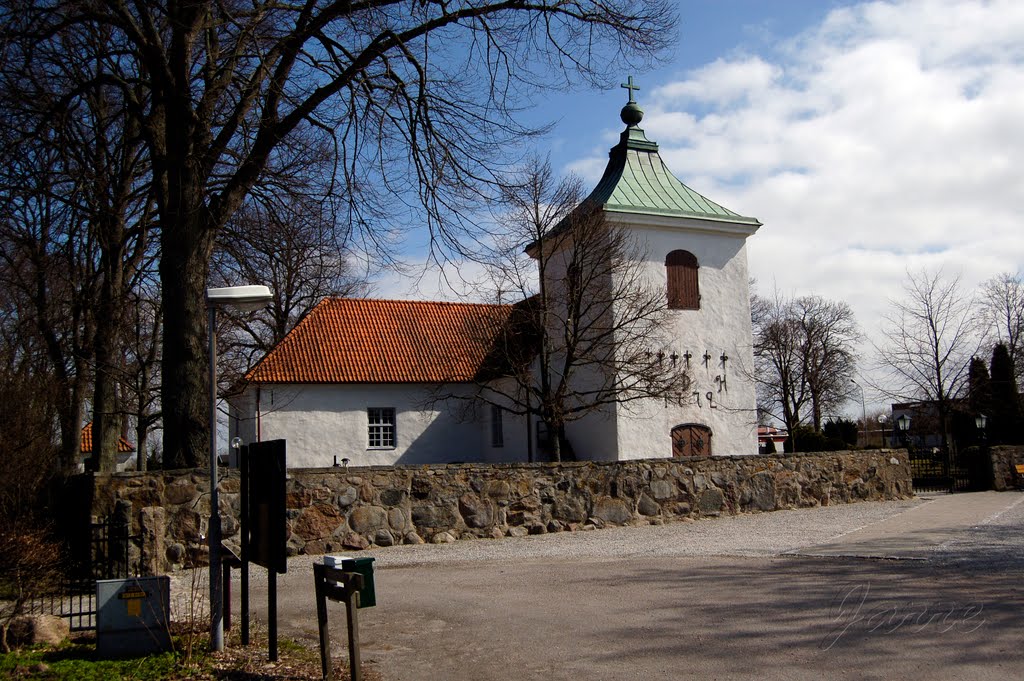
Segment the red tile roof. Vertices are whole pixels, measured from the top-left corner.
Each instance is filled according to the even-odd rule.
[[[92,454],[92,422],[88,422],[83,428],[81,432],[80,450],[82,454]],[[122,436],[118,440],[117,452],[122,453],[129,453],[135,451],[135,447]]]
[[[274,348],[247,374],[246,379],[259,383],[350,383],[467,382],[478,374],[491,348],[495,332],[505,324],[513,306],[433,302],[329,298],[322,301]]]

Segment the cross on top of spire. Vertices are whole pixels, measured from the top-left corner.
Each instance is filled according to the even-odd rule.
[[[629,75],[626,83],[621,84],[621,87],[629,91],[629,98],[628,103],[636,103],[634,97],[634,91],[641,89],[641,88],[633,83],[633,76]]]

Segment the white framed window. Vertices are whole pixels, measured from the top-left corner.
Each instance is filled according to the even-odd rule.
[[[368,436],[368,449],[393,449],[396,445],[395,408],[367,408]]]
[[[491,446],[497,448],[503,447],[503,409],[496,405],[491,405]]]

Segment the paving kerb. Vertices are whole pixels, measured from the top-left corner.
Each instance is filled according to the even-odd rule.
[[[444,546],[393,547],[360,554],[377,556],[377,608],[361,611],[365,661],[378,667],[387,679],[768,678],[1019,678],[1021,591],[1017,583],[1024,564],[1020,538],[1024,523],[1024,494],[984,493],[749,515],[696,522],[493,541],[466,541]],[[279,577],[281,634],[316,642],[310,556],[290,560],[288,574]],[[253,612],[265,617],[265,579],[253,569]],[[984,559],[960,570],[937,558],[970,554]],[[873,611],[842,630],[842,618],[854,603]],[[343,610],[332,610],[334,636],[344,640]],[[882,553],[917,558],[910,561],[861,559]],[[984,566],[1001,562],[1004,568],[989,574]],[[904,624],[886,611],[903,609]],[[976,606],[985,614],[980,618],[963,609]]]

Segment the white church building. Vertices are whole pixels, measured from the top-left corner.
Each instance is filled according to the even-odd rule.
[[[484,461],[509,462],[541,459],[543,430],[535,417],[522,417],[478,399],[481,372],[491,352],[477,330],[507,320],[513,306],[433,302],[356,299],[324,299],[247,374],[244,390],[230,399],[229,435],[247,441],[287,439],[289,467],[326,467],[344,458],[356,466]],[[668,315],[666,356],[685,364],[691,383],[683,400],[656,399],[606,406],[566,425],[564,434],[576,459],[597,460],[756,454],[758,449],[746,241],[761,226],[758,220],[735,213],[693,191],[674,177],[639,125],[644,115],[633,99],[630,80],[630,100],[620,114],[626,126],[599,182],[585,202],[602,211],[605,221],[625,229],[646,255],[643,270],[650,283],[664,292]]]

